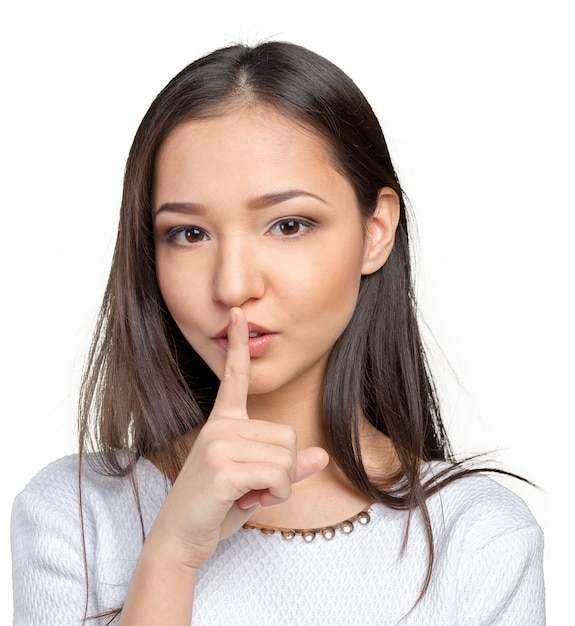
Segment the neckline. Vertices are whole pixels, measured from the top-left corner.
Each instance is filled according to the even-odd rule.
[[[273,526],[269,526],[248,522],[243,525],[242,530],[250,532],[258,529],[261,534],[270,537],[278,533],[284,540],[289,541],[293,540],[296,536],[300,536],[304,542],[310,543],[317,537],[321,535],[324,540],[329,541],[335,537],[338,531],[340,534],[347,535],[351,534],[357,526],[366,526],[371,520],[371,512],[374,505],[373,503],[365,507],[356,514],[342,521],[316,528],[290,528]]]

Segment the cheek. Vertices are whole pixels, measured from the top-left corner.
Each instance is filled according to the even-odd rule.
[[[362,257],[360,253],[349,254],[342,254],[341,249],[331,251],[320,258],[301,275],[298,315],[313,319],[321,318],[333,320],[334,324],[346,326],[356,307],[361,277]]]
[[[194,316],[194,311],[197,306],[197,295],[197,289],[192,277],[182,270],[175,271],[158,262],[157,271],[157,277],[159,288],[165,303],[170,313],[176,322],[181,328],[190,322]]]

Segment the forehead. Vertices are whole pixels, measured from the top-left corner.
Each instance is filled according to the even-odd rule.
[[[225,186],[233,186],[238,193],[268,193],[268,187],[279,185],[294,188],[308,185],[324,187],[334,184],[352,186],[336,168],[324,140],[314,131],[269,107],[252,105],[234,109],[218,116],[181,123],[172,130],[162,144],[156,158],[154,186],[154,196],[177,193],[193,188],[218,193]]]
[[[278,111],[272,107],[264,104],[245,104],[230,107],[215,115],[182,122],[170,131],[158,150],[158,161],[169,151],[183,146],[188,149],[193,141],[204,146],[207,142],[217,148],[222,149],[240,139],[246,147],[255,146],[263,137],[271,155],[288,152],[290,147],[306,147],[314,152],[317,157],[329,159],[329,149],[325,140],[318,132],[299,121]]]

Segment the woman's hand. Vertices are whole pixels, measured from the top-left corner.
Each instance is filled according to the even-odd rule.
[[[290,426],[258,420],[250,420],[246,408],[250,373],[249,336],[247,322],[241,309],[235,308],[230,311],[228,335],[229,344],[224,373],[212,412],[198,436],[188,457],[163,506],[151,531],[149,539],[169,546],[181,565],[196,571],[213,553],[219,541],[237,530],[251,515],[256,505],[269,506],[287,500],[291,494],[291,485],[323,469],[328,463],[327,453],[322,448],[309,448],[298,452],[295,431]]]
[[[194,593],[199,567],[210,558],[222,538],[236,531],[250,516],[254,507],[259,505],[268,506],[282,502],[290,497],[292,484],[322,470],[330,460],[322,448],[313,448],[297,451],[295,431],[290,426],[249,419],[246,408],[250,374],[249,335],[246,319],[241,309],[231,309],[228,335],[229,344],[224,373],[212,413],[200,432],[180,473],[160,510],[143,547],[120,618],[121,626],[150,626],[158,624],[189,625],[192,617]]]

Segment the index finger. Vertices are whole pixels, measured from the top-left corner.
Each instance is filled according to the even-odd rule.
[[[230,308],[230,316],[228,328],[228,347],[224,371],[211,415],[223,417],[230,417],[247,418],[246,408],[249,383],[250,368],[249,333],[247,321],[243,312],[239,307]]]

